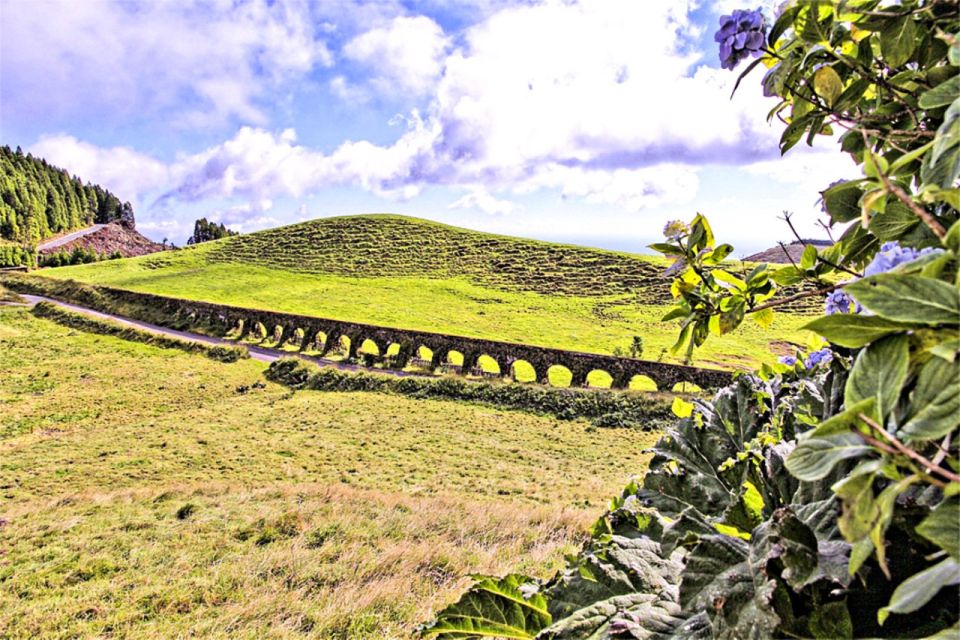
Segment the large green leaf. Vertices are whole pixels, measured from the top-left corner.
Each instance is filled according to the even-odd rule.
[[[877,400],[876,396],[866,398],[851,405],[841,412],[826,420],[810,433],[811,438],[821,438],[838,434],[849,433],[859,426],[864,424],[860,416],[861,414],[875,420],[877,419],[876,412]]]
[[[549,611],[554,618],[560,619],[595,602],[637,592],[663,592],[676,591],[682,566],[678,560],[663,557],[658,543],[645,536],[632,538],[611,535],[608,539],[592,541],[581,553],[576,562],[554,580],[543,592],[549,600]]]
[[[960,501],[955,497],[940,503],[916,528],[917,533],[944,549],[955,560],[960,561]]]
[[[899,202],[890,202],[883,211],[872,216],[868,229],[881,240],[886,241],[899,239],[920,223],[920,219],[904,205]]]
[[[458,601],[440,612],[434,621],[418,630],[421,637],[449,640],[483,637],[491,637],[529,640],[552,622],[544,596],[536,592],[526,598],[519,588],[526,584],[536,584],[533,579],[517,574],[512,574],[501,578],[480,576],[477,583]]]
[[[839,223],[848,222],[859,218],[861,214],[860,202],[863,192],[857,181],[848,181],[832,186],[821,192],[823,199],[824,206],[832,220]]]
[[[910,417],[898,433],[909,440],[924,440],[942,437],[960,426],[960,361],[951,362],[935,356],[922,368],[911,398]]]
[[[888,606],[878,610],[878,621],[883,624],[891,613],[905,614],[918,610],[931,600],[943,587],[960,582],[960,564],[951,558],[947,558],[935,565],[903,581],[894,592]]]
[[[845,387],[845,405],[851,406],[866,399],[875,398],[881,419],[885,419],[897,402],[909,368],[909,339],[904,333],[885,337],[871,344],[859,353]]]
[[[930,325],[945,324],[955,325],[960,323],[960,289],[946,282],[914,275],[880,274],[853,282],[846,287],[846,291],[853,295],[861,305],[872,312],[889,320],[917,323]]]
[[[901,66],[909,60],[916,46],[916,39],[917,33],[916,24],[910,15],[889,21],[880,32],[880,48],[885,61],[889,67],[893,68]]]
[[[748,637],[773,637],[780,621],[772,606],[776,582],[767,577],[761,566],[751,567],[750,544],[740,539],[722,535],[712,535],[702,537],[687,559],[680,590],[680,601],[685,613],[707,612],[711,619],[714,637],[721,638],[744,637],[744,630],[749,630]],[[765,565],[766,557],[757,561],[757,565]]]
[[[864,455],[871,452],[872,448],[864,442],[862,438],[852,433],[846,433],[823,437],[809,437],[801,441],[796,448],[789,456],[786,461],[786,467],[789,472],[800,480],[811,482],[824,478],[830,473],[836,464],[843,460]]]
[[[806,324],[802,328],[818,333],[831,343],[848,348],[860,348],[886,335],[897,332],[917,328],[923,326],[916,323],[902,323],[875,316],[845,313],[838,313],[820,317]]]
[[[599,640],[615,633],[637,639],[673,637],[673,632],[687,620],[680,615],[680,608],[676,601],[676,597],[662,592],[647,593],[633,593],[602,600],[575,612],[545,629],[537,636],[537,640]],[[700,625],[705,631],[710,627],[705,619]]]
[[[919,100],[919,106],[924,109],[930,109],[948,105],[955,101],[960,93],[960,76],[954,76],[922,94]]]

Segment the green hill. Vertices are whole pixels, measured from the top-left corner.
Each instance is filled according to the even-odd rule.
[[[199,244],[176,252],[43,271],[47,275],[172,296],[384,325],[601,353],[627,349],[636,335],[643,338],[645,358],[677,360],[662,352],[675,340],[676,326],[659,322],[671,301],[667,279],[662,274],[667,263],[658,258],[481,233],[414,218],[392,215],[366,215],[322,219]],[[780,316],[771,335],[747,325],[733,334],[710,341],[700,356],[699,364],[729,366],[753,364],[768,351],[769,341],[802,340],[796,329],[804,320],[795,316]]]
[[[477,284],[497,289],[586,297],[638,293],[653,302],[668,302],[669,294],[659,261],[635,255],[484,233],[445,225],[422,219],[393,215],[363,215],[322,219],[236,237],[217,243],[207,256],[210,262],[238,262],[301,272],[370,278],[385,277],[409,277],[441,279],[463,277]]]

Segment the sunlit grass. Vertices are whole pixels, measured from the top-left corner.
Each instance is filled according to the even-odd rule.
[[[375,252],[376,243],[362,233],[357,240],[308,237],[327,228],[328,221],[318,221],[158,255],[42,271],[45,275],[191,299],[320,316],[328,318],[606,354],[629,348],[634,335],[643,337],[644,358],[677,363],[681,358],[666,352],[678,335],[677,324],[659,322],[670,306],[666,280],[660,275],[665,263],[652,258],[509,239],[504,249],[495,235],[456,231],[439,225],[427,226],[443,239],[435,272],[430,272],[430,242],[441,242],[424,234],[422,250],[395,246],[399,239],[391,238]],[[786,312],[778,315],[771,329],[764,329],[749,320],[731,334],[713,337],[696,354],[695,364],[707,366],[750,367],[770,357],[770,344],[785,341],[803,342],[810,336],[799,330],[806,318]],[[612,294],[618,278],[639,290]],[[465,260],[462,272],[442,264],[444,259]],[[482,259],[482,249],[501,252]],[[398,275],[382,275],[390,266]],[[549,287],[549,278],[556,278],[556,287]]]
[[[74,331],[32,316],[26,309],[0,308],[0,497],[0,628],[7,637],[171,637],[197,635],[240,637],[401,637],[464,589],[467,573],[519,570],[547,576],[577,544],[586,527],[633,473],[642,473],[654,434],[610,429],[463,404],[367,393],[292,392],[262,380],[263,364],[248,360],[226,365],[199,356]]]

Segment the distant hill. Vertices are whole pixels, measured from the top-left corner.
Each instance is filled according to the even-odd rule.
[[[15,151],[4,145],[0,149],[0,239],[25,246],[31,246],[46,238],[92,225],[116,222],[133,229],[135,225],[133,209],[130,203],[123,203],[117,196],[100,186],[82,182],[80,178],[29,154],[23,154],[19,147]]]
[[[165,246],[152,241],[133,229],[118,223],[96,225],[73,233],[66,234],[62,237],[41,242],[37,248],[40,258],[41,265],[50,264],[50,257],[59,258],[58,254],[68,257],[75,249],[80,248],[101,257],[111,256],[130,257],[144,255],[164,250]],[[69,264],[62,258],[52,264]]]
[[[583,297],[637,293],[650,298],[651,303],[669,302],[668,280],[662,275],[666,264],[656,259],[630,254],[484,233],[446,225],[422,219],[395,215],[361,215],[327,218],[223,239],[210,243],[204,256],[207,261],[250,264],[299,272],[357,277],[410,277],[436,279],[466,278],[478,284],[498,289]],[[164,254],[164,262],[176,257]]]
[[[805,247],[810,244],[818,248],[833,246],[833,242],[826,240],[822,240],[805,239],[802,241],[795,241],[783,246],[778,245],[744,258],[744,261],[751,262],[759,262],[785,264],[795,263],[799,263]]]

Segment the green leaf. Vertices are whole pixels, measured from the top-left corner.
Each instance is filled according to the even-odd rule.
[[[889,67],[894,68],[902,66],[910,59],[916,45],[916,25],[911,16],[904,16],[896,20],[890,20],[883,28],[880,33],[880,49],[885,61]]]
[[[945,551],[955,560],[960,561],[960,500],[953,498],[941,502],[916,528],[917,533],[937,545]]]
[[[947,558],[939,563],[910,577],[901,583],[894,592],[888,605],[878,611],[878,621],[882,625],[891,613],[905,614],[918,610],[930,601],[943,587],[957,583],[960,578],[960,564],[951,558]]]
[[[442,640],[474,638],[479,636],[530,640],[551,623],[551,617],[547,610],[547,602],[543,595],[534,592],[528,600],[520,591],[521,586],[536,582],[532,579],[515,573],[501,578],[478,576],[478,582],[458,601],[440,612],[435,621],[419,629],[420,637],[435,638]]]
[[[823,603],[813,609],[808,623],[814,638],[829,640],[853,638],[853,626],[851,617],[845,601]]]
[[[859,280],[847,285],[846,291],[855,297],[862,306],[874,313],[887,319],[904,322],[912,322],[930,325],[945,324],[955,325],[960,323],[960,289],[943,281],[912,275],[880,274]]]
[[[911,398],[910,418],[899,430],[900,435],[911,441],[940,438],[960,426],[960,368],[960,361],[951,362],[935,356],[921,370]]]
[[[957,360],[957,356],[960,351],[960,338],[955,338],[953,339],[949,339],[934,346],[929,348],[930,353],[949,362],[953,362]]]
[[[835,70],[830,66],[823,66],[815,72],[813,80],[814,88],[815,92],[825,101],[828,107],[832,107],[835,102],[843,91],[843,82]]]
[[[804,481],[814,481],[826,477],[832,470],[835,465],[843,460],[864,455],[874,450],[854,433],[846,433],[823,437],[809,437],[801,441],[787,459],[785,464],[788,471],[795,477]]]
[[[817,257],[817,250],[815,246],[811,245],[806,245],[801,256],[800,265],[801,269],[807,270],[811,269],[815,266]]]
[[[860,348],[884,336],[894,333],[923,327],[916,323],[907,323],[897,322],[880,317],[846,313],[839,313],[820,317],[802,327],[804,329],[816,332],[830,342],[834,344],[849,348]]]
[[[800,282],[805,278],[805,274],[797,268],[792,266],[781,268],[772,273],[772,277],[776,283],[784,286],[788,286]]]
[[[833,221],[841,223],[857,219],[860,215],[860,200],[864,192],[856,181],[848,181],[832,186],[821,192],[825,208]]]
[[[906,379],[909,365],[909,340],[906,335],[898,334],[883,338],[871,344],[858,355],[845,387],[845,405],[851,406],[865,399],[876,398],[881,419],[884,420],[897,403],[902,386]]]
[[[688,631],[687,619],[681,616],[679,605],[665,591],[654,593],[633,593],[617,596],[597,602],[574,612],[543,631],[537,636],[538,640],[579,640],[585,638],[603,638],[611,636],[611,624],[629,614],[632,628],[639,632],[648,632],[644,637],[656,637],[665,630],[683,626],[684,630]],[[703,629],[709,628],[709,624],[702,624]]]
[[[899,202],[890,202],[883,212],[875,214],[871,219],[868,229],[882,241],[896,240],[900,238],[920,223],[919,218],[904,205]]]
[[[809,437],[820,438],[845,433],[849,433],[856,429],[862,422],[860,415],[864,415],[876,420],[876,397],[869,397],[849,406],[843,411],[827,419],[811,432]]]
[[[919,99],[918,105],[924,109],[931,109],[951,104],[960,94],[960,76],[954,76],[922,94]]]
[[[955,253],[960,253],[960,221],[956,221],[949,229],[944,240],[944,245],[949,249]]]

